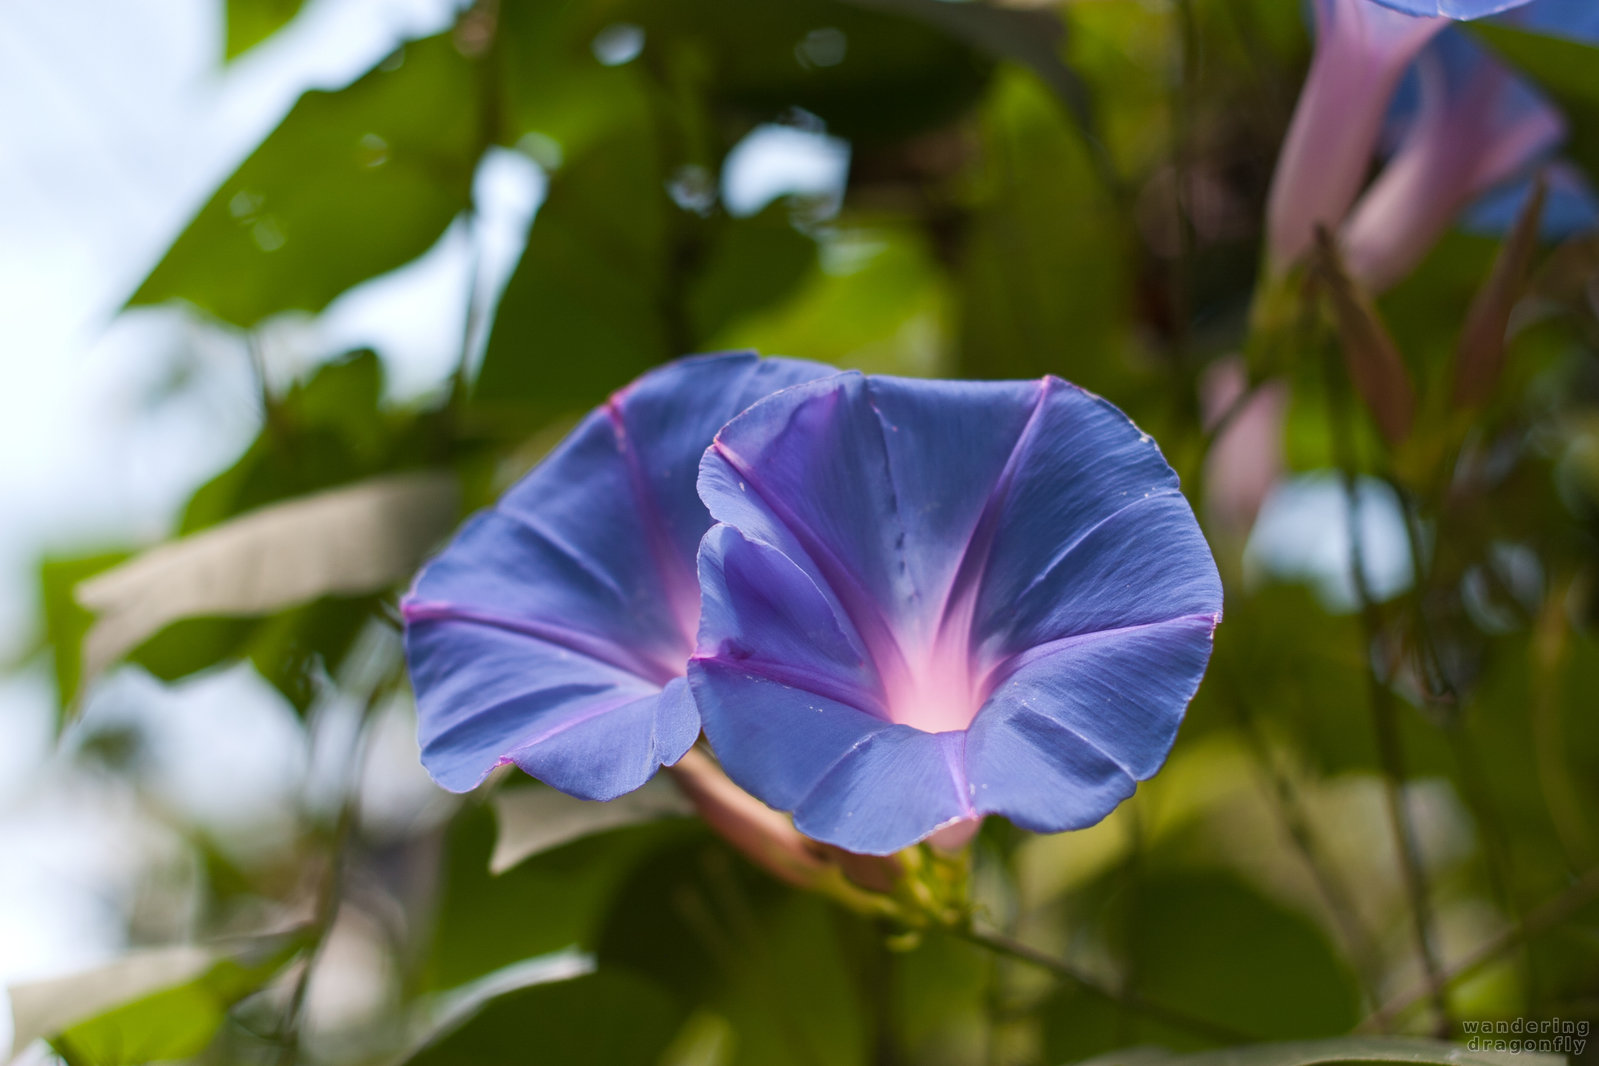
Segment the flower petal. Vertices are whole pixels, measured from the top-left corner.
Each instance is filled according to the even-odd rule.
[[[1599,227],[1599,197],[1584,174],[1570,163],[1556,162],[1545,168],[1546,198],[1540,226],[1541,237],[1549,241],[1556,241]],[[1476,202],[1466,214],[1462,224],[1467,231],[1490,236],[1503,236],[1512,230],[1532,192],[1536,177],[1529,177],[1501,186]]]
[[[822,576],[872,650],[887,655],[895,637],[934,621],[986,500],[1036,402],[1036,383],[906,382],[851,373],[792,389],[784,404],[755,407],[719,437],[703,464],[701,494],[714,516],[806,563]],[[919,425],[932,419],[940,426],[935,438],[900,432],[900,424]]]
[[[1140,781],[1154,775],[1168,754],[1186,706],[1196,691],[1208,661],[1217,617],[1209,612],[1068,637],[1033,648],[1012,662],[973,725],[974,734],[992,718],[1005,718],[1023,711],[1048,718],[1104,754],[1129,776]]]
[[[472,788],[497,765],[512,761],[561,790],[586,798],[610,798],[640,786],[661,765],[677,761],[698,735],[698,721],[682,678],[700,611],[693,553],[710,520],[694,489],[699,457],[724,421],[775,389],[833,372],[818,364],[738,354],[690,358],[646,374],[591,413],[565,441],[490,510],[475,516],[419,576],[403,606],[425,766],[440,784],[457,791]]]
[[[1273,175],[1267,206],[1267,242],[1272,272],[1282,273],[1309,253],[1318,225],[1334,229],[1343,219],[1365,180],[1391,98],[1403,73],[1428,40],[1448,24],[1441,18],[1414,18],[1365,0],[1316,0],[1316,50]]]
[[[703,541],[700,562],[705,611],[690,680],[708,735],[729,776],[770,805],[793,812],[801,831],[853,851],[880,853],[903,847],[954,821],[993,811],[1042,827],[1097,820],[1161,763],[1204,667],[1222,598],[1216,567],[1172,472],[1151,440],[1107,402],[1060,381],[989,383],[926,382],[845,374],[791,388],[756,405],[723,429],[701,466],[700,492],[720,525]],[[1005,778],[1007,765],[1043,775],[1037,787]]]
[[[1046,715],[1019,706],[1006,715],[980,716],[967,736],[968,778],[980,810],[1006,816],[1017,826],[1037,832],[1055,832],[1092,826],[1134,792],[1136,782],[1110,758],[1076,734]]]
[[[827,842],[847,841],[848,850],[866,854],[887,855],[927,837],[941,827],[973,816],[964,768],[965,733],[957,732],[929,734],[901,724],[874,734],[846,752],[795,810],[795,825],[802,833]]]
[[[1221,610],[1221,586],[1210,552],[1172,471],[1153,441],[1108,402],[1062,382],[1054,382],[1030,439],[1023,444],[1014,484],[1005,499],[976,607],[973,635],[994,659],[1017,654],[1031,646],[1068,635]]]
[[[1375,0],[1379,5],[1414,16],[1433,16],[1459,20],[1470,20],[1528,5],[1529,0]]]
[[[1397,150],[1348,217],[1343,234],[1346,257],[1352,272],[1374,290],[1382,290],[1408,274],[1474,200],[1525,171],[1553,150],[1566,135],[1563,115],[1530,86],[1462,32],[1452,31],[1436,39],[1417,63],[1421,86],[1419,105],[1402,133]]]
[[[1136,498],[1057,549],[1050,561],[1040,566],[1024,587],[1016,588],[1013,582],[985,584],[974,634],[995,662],[1024,654],[1046,643],[1098,632],[1120,630],[1193,615],[1214,616],[1220,612],[1223,591],[1209,551],[1186,500],[1174,490]],[[1051,544],[1051,527],[1041,524],[1036,531],[1038,541]]]

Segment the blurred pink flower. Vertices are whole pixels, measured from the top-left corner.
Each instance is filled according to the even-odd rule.
[[[1211,365],[1200,380],[1200,399],[1206,425],[1214,427],[1225,417],[1206,458],[1204,476],[1206,492],[1205,506],[1209,517],[1221,527],[1241,536],[1247,533],[1267,495],[1285,470],[1283,436],[1290,394],[1286,381],[1271,381],[1260,385],[1245,399],[1248,380],[1243,359],[1234,356]]]
[[[1269,195],[1267,214],[1269,270],[1280,274],[1309,252],[1317,226],[1338,227],[1362,188],[1394,92],[1407,67],[1449,20],[1406,15],[1364,0],[1315,0],[1316,50],[1280,156]]]
[[[1383,290],[1408,275],[1471,202],[1520,173],[1559,145],[1567,129],[1560,113],[1468,38],[1454,34],[1436,41],[1417,61],[1421,87],[1419,106],[1396,151],[1344,223],[1345,258],[1352,273],[1373,290]]]

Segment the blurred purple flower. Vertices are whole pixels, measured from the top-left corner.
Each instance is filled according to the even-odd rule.
[[[473,517],[445,550],[424,568],[403,605],[407,652],[417,698],[423,763],[438,783],[457,792],[473,788],[495,767],[509,762],[574,797],[605,800],[630,791],[683,756],[699,735],[699,720],[683,678],[700,612],[694,553],[711,520],[694,490],[698,461],[719,427],[772,390],[834,372],[822,365],[743,353],[685,359],[646,374],[591,413],[555,450],[492,508]]]
[[[1274,175],[1267,206],[1268,253],[1273,274],[1283,272],[1309,252],[1317,226],[1337,227],[1360,192],[1392,98],[1404,72],[1429,41],[1448,24],[1445,18],[1418,18],[1363,0],[1314,0],[1316,48]]]
[[[1246,363],[1239,357],[1227,357],[1212,364],[1200,378],[1200,401],[1207,428],[1215,434],[1205,459],[1204,476],[1206,514],[1212,521],[1212,530],[1224,530],[1240,539],[1247,535],[1266,498],[1283,475],[1286,467],[1283,439],[1291,395],[1287,381],[1266,381],[1250,392]]]
[[[1381,291],[1405,277],[1472,203],[1548,158],[1565,138],[1566,124],[1560,112],[1483,48],[1461,33],[1449,32],[1436,39],[1418,58],[1419,100],[1404,122],[1394,153],[1344,223],[1345,257],[1351,271],[1372,289]]]
[[[1280,273],[1307,253],[1316,226],[1343,227],[1350,268],[1371,288],[1385,288],[1409,271],[1471,203],[1531,172],[1564,138],[1565,124],[1557,109],[1463,34],[1447,28],[1450,21],[1507,12],[1501,19],[1521,28],[1586,40],[1599,35],[1599,5],[1589,0],[1535,0],[1531,3],[1383,0],[1316,0],[1317,50],[1278,164],[1268,204],[1268,252],[1271,271]],[[1594,216],[1592,194],[1568,173],[1562,179],[1550,222],[1580,223]],[[1383,133],[1386,118],[1395,148],[1391,159],[1363,196],[1360,188]],[[1394,108],[1395,93],[1409,68],[1421,85],[1414,106]]]
[[[1044,833],[1083,827],[1098,821],[1161,766],[1208,661],[1223,594],[1214,561],[1174,475],[1153,442],[1112,405],[1058,379],[995,383],[919,381],[845,374],[787,389],[754,406],[723,429],[702,463],[699,488],[717,524],[700,547],[703,618],[689,677],[711,743],[730,778],[766,803],[794,813],[796,827],[813,838],[859,853],[888,854],[946,828],[962,829],[991,813]]]

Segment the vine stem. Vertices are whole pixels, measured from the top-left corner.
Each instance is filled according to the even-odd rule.
[[[1284,832],[1295,847],[1355,962],[1361,977],[1363,1001],[1373,1005],[1377,999],[1374,990],[1381,969],[1381,958],[1374,938],[1363,922],[1353,898],[1344,881],[1324,861],[1308,814],[1292,779],[1276,762],[1252,710],[1235,687],[1231,704],[1239,720],[1239,728],[1254,758],[1264,789],[1275,801],[1274,806]]]
[[[1433,944],[1433,924],[1428,880],[1404,792],[1407,775],[1397,707],[1387,679],[1376,663],[1368,662],[1366,673],[1369,699],[1384,787],[1386,806],[1401,876],[1412,913],[1412,927],[1416,950],[1435,1011],[1435,1031],[1441,1038],[1450,1028],[1447,992]],[[1381,619],[1366,574],[1361,538],[1361,511],[1352,435],[1347,421],[1349,404],[1341,401],[1343,381],[1336,362],[1328,360],[1329,393],[1337,407],[1331,419],[1337,463],[1346,499],[1350,573],[1360,609],[1364,654],[1370,658],[1380,637]],[[1417,558],[1413,562],[1419,580],[1421,562]]]
[[[1038,967],[1093,994],[1151,1019],[1224,1044],[1249,1043],[1255,1038],[1225,1025],[1212,1022],[1147,999],[1135,993],[1113,989],[1097,978],[1048,953],[998,932],[967,927],[948,930],[952,935],[999,955]]]
[[[376,708],[390,689],[380,682],[373,688],[362,705],[361,715],[347,758],[350,776],[342,794],[328,849],[329,868],[320,888],[310,929],[310,946],[303,964],[292,985],[277,1038],[279,1046],[274,1066],[294,1066],[300,1058],[300,1034],[311,977],[321,958],[341,908],[347,871],[347,853],[359,820],[360,783],[367,750],[368,728]]]
[[[1599,898],[1599,867],[1587,872],[1560,894],[1529,913],[1521,922],[1515,923],[1475,949],[1442,974],[1442,984],[1449,986],[1470,977],[1492,961],[1526,941],[1561,924],[1587,904]],[[1361,1022],[1358,1032],[1385,1031],[1417,1004],[1434,994],[1430,986],[1412,989],[1391,999]]]

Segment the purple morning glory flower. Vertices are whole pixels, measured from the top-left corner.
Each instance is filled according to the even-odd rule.
[[[1316,50],[1274,173],[1267,206],[1268,254],[1272,271],[1278,274],[1308,254],[1317,226],[1337,227],[1360,192],[1392,98],[1403,73],[1428,42],[1448,24],[1445,18],[1419,18],[1377,5],[1373,0],[1314,0]]]
[[[731,779],[773,807],[793,812],[797,828],[814,838],[860,853],[887,854],[952,826],[997,813],[1030,830],[1054,833],[1100,821],[1161,765],[1208,662],[1223,595],[1215,563],[1174,475],[1154,443],[1112,405],[1062,381],[980,383],[923,381],[844,374],[785,389],[754,406],[722,429],[701,465],[699,492],[718,523],[705,537],[699,559],[703,614],[689,678],[708,738]]]
[[[591,413],[556,449],[492,508],[471,518],[447,548],[424,568],[403,605],[407,653],[417,697],[423,763],[435,780],[455,792],[471,789],[499,764],[512,763],[564,792],[586,799],[610,799],[634,789],[687,752],[700,733],[699,719],[683,678],[700,612],[694,553],[711,520],[694,490],[698,461],[718,429],[730,418],[775,389],[835,372],[818,364],[743,353],[685,359],[646,374]]]
[[[1472,202],[1511,187],[1525,199],[1529,171],[1552,153],[1565,134],[1564,119],[1546,100],[1448,23],[1506,12],[1499,18],[1521,28],[1583,40],[1599,38],[1599,6],[1588,0],[1527,0],[1521,2],[1452,0],[1315,0],[1317,49],[1274,175],[1268,206],[1268,252],[1271,271],[1280,273],[1306,254],[1317,226],[1343,227],[1351,268],[1369,286],[1381,289],[1404,275]],[[1578,220],[1591,213],[1592,195],[1581,182],[1562,181],[1551,220]],[[1363,180],[1383,131],[1385,120],[1398,127],[1393,158],[1362,196]],[[1402,77],[1413,68],[1421,83],[1419,105],[1389,113]]]
[[[1345,256],[1353,273],[1374,290],[1385,289],[1407,275],[1472,203],[1550,156],[1565,137],[1566,123],[1558,110],[1483,48],[1463,34],[1451,32],[1439,36],[1418,58],[1419,101],[1404,123],[1395,151],[1344,223]]]

